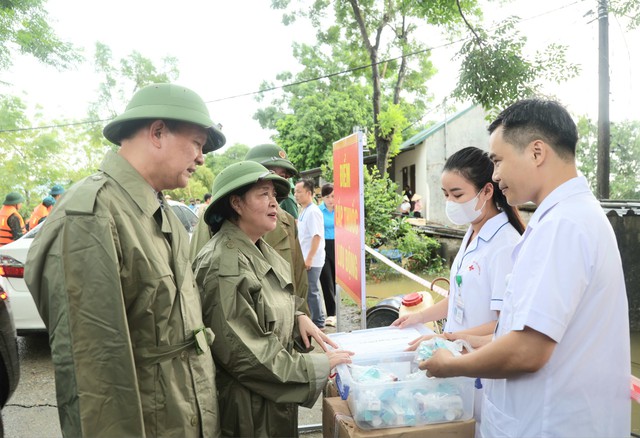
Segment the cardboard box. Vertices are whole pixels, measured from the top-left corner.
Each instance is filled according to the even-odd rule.
[[[337,397],[341,396],[340,395],[338,390],[334,379],[329,379],[323,391],[323,396],[326,398]]]
[[[352,416],[347,402],[338,397],[323,399],[323,436],[330,438],[473,438],[475,431],[475,421],[472,419],[464,421],[409,427],[367,430],[358,428]]]

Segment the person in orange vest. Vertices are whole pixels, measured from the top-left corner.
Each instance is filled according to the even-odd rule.
[[[33,211],[27,224],[27,230],[33,229],[47,217],[55,204],[56,200],[52,196],[48,196],[43,199],[42,203],[37,206]]]
[[[53,197],[56,202],[64,192],[64,188],[61,185],[57,184],[51,188],[50,193],[49,195]]]
[[[18,210],[20,209],[25,198],[20,194],[16,192],[10,192],[6,197],[0,210],[0,246],[3,246],[20,238],[26,232],[25,227],[25,223]]]

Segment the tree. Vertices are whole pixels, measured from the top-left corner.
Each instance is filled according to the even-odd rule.
[[[370,107],[372,117],[372,145],[377,155],[377,167],[381,175],[385,174],[390,156],[395,152],[393,146],[401,143],[403,130],[421,119],[430,97],[426,83],[435,70],[429,59],[430,50],[423,37],[428,29],[443,32],[451,36],[458,36],[464,29],[476,38],[466,45],[461,53],[464,60],[470,59],[461,72],[458,97],[469,98],[487,108],[502,106],[506,98],[511,101],[528,95],[538,87],[531,83],[541,70],[557,78],[567,78],[573,70],[571,66],[565,66],[563,47],[551,46],[547,54],[529,60],[517,52],[525,42],[515,34],[503,29],[500,41],[490,44],[483,29],[475,30],[471,23],[480,20],[482,16],[477,0],[433,0],[421,2],[410,2],[390,0],[350,0],[346,2],[272,0],[272,7],[284,10],[283,22],[288,25],[300,17],[308,18],[317,31],[317,44],[312,51],[317,58],[326,57],[321,69],[312,69],[306,61],[312,57],[303,58],[293,50],[306,69],[295,78],[297,82],[307,80],[311,73],[321,73],[333,86],[337,72],[349,72],[348,80],[371,87]],[[500,95],[494,91],[503,89],[503,82],[510,86]],[[278,111],[268,110],[273,119],[278,117]],[[301,108],[291,108],[295,114],[303,112]],[[287,97],[278,103],[283,107]],[[286,124],[287,129],[292,130],[291,124]],[[293,3],[301,6],[295,10]],[[329,139],[325,139],[324,144],[330,144]],[[280,80],[288,77],[280,74]],[[505,46],[511,50],[502,51]]]
[[[578,67],[566,61],[566,47],[556,44],[551,44],[542,51],[537,53],[532,59],[528,59],[523,52],[527,39],[520,36],[515,27],[518,17],[512,17],[503,22],[498,28],[494,29],[491,36],[482,28],[475,29],[468,25],[474,37],[465,43],[459,53],[457,58],[462,58],[459,81],[453,96],[462,99],[468,99],[480,104],[491,114],[509,105],[516,99],[535,96],[544,82],[559,82],[576,76],[579,71]]]
[[[640,26],[640,0],[610,0],[609,6],[610,12],[620,17],[625,17],[629,19],[628,28],[630,29],[634,29]]]
[[[9,68],[13,63],[14,56],[16,52],[33,56],[41,62],[55,67],[59,69],[64,69],[81,60],[81,56],[71,44],[62,41],[55,34],[49,23],[50,19],[44,7],[45,0],[2,0],[0,4],[0,71]]]
[[[0,96],[0,125],[4,128],[0,138],[0,195],[3,199],[8,192],[15,191],[22,193],[26,200],[23,212],[27,213],[47,195],[51,186],[55,183],[64,183],[68,182],[67,175],[76,160],[69,160],[65,149],[64,132],[60,130],[53,130],[47,129],[39,130],[25,129],[43,122],[38,113],[32,121],[26,116],[27,106],[16,96]]]
[[[278,133],[275,138],[276,142],[288,152],[288,157],[297,169],[308,169],[332,162],[332,143],[327,143],[327,139],[337,140],[351,134],[353,126],[367,126],[371,119],[366,104],[366,96],[361,87],[352,87],[351,92],[335,90],[327,94],[302,92],[299,98],[294,97],[290,104],[294,110],[294,114],[289,114],[278,120],[276,126]]]
[[[210,183],[206,186],[211,190],[213,179],[225,168],[234,163],[244,160],[250,148],[243,144],[237,143],[225,149],[223,153],[218,151],[208,154],[205,159],[205,167],[211,170],[211,180],[207,182]]]
[[[166,191],[174,200],[184,199],[187,201],[192,198],[202,200],[206,193],[211,193],[215,177],[225,168],[232,164],[243,160],[249,150],[248,146],[241,144],[236,144],[228,148],[223,152],[214,152],[210,153],[205,156],[205,164],[197,168],[189,182],[189,185],[185,188]]]
[[[318,45],[312,51],[320,56],[325,52],[330,54],[324,64],[326,74],[349,70],[353,77],[345,79],[371,87],[369,110],[372,116],[371,123],[367,125],[373,133],[369,146],[377,151],[377,166],[382,176],[386,171],[388,160],[393,151],[394,138],[403,127],[404,117],[396,117],[399,108],[410,112],[424,110],[428,95],[425,82],[434,72],[426,45],[414,37],[421,21],[429,13],[435,13],[435,20],[439,20],[436,10],[440,13],[447,10],[448,1],[425,2],[365,1],[350,0],[349,2],[315,2],[310,9],[306,3],[298,10],[285,15],[285,24],[292,22],[298,16],[308,17],[317,30]],[[272,4],[274,8],[287,9],[291,2],[274,0]],[[332,25],[324,26],[325,15],[332,12]],[[402,90],[411,93],[412,99],[408,101],[401,98]],[[325,140],[325,144],[330,144],[344,135]],[[380,62],[391,57],[392,53],[401,55],[389,61]],[[361,68],[370,63],[370,70]],[[475,0],[464,3],[475,4]],[[425,6],[426,3],[439,6]],[[385,117],[387,111],[392,114]],[[331,78],[332,85],[336,78]]]
[[[617,123],[611,123],[611,152],[610,195],[610,199],[640,199],[640,121],[624,121]],[[595,158],[597,154],[597,125],[586,116],[581,116],[578,121],[579,141],[577,147],[576,156],[579,168],[589,182],[591,189],[595,191],[596,185],[596,165]]]

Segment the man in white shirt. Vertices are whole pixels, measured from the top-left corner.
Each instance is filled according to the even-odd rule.
[[[485,437],[535,437],[548,436],[603,437],[630,436],[630,354],[628,308],[623,272],[615,235],[598,202],[590,191],[585,178],[578,175],[575,163],[577,129],[568,112],[557,102],[533,99],[517,102],[502,112],[489,128],[491,157],[495,166],[493,177],[511,205],[519,205],[531,200],[538,206],[513,254],[514,265],[505,294],[503,307],[493,341],[472,353],[456,358],[442,350],[420,365],[430,375],[445,377],[461,375],[494,379],[486,382],[481,433]]]
[[[309,285],[307,299],[311,314],[311,318],[315,325],[321,329],[325,326],[324,303],[319,283],[319,279],[325,260],[324,221],[322,212],[313,201],[314,185],[313,181],[304,178],[295,185],[294,195],[301,208],[298,217],[298,235],[307,271]]]

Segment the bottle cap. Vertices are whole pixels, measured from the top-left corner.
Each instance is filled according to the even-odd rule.
[[[402,305],[409,307],[415,306],[423,302],[423,298],[421,294],[417,292],[413,292],[404,296],[402,300]]]

